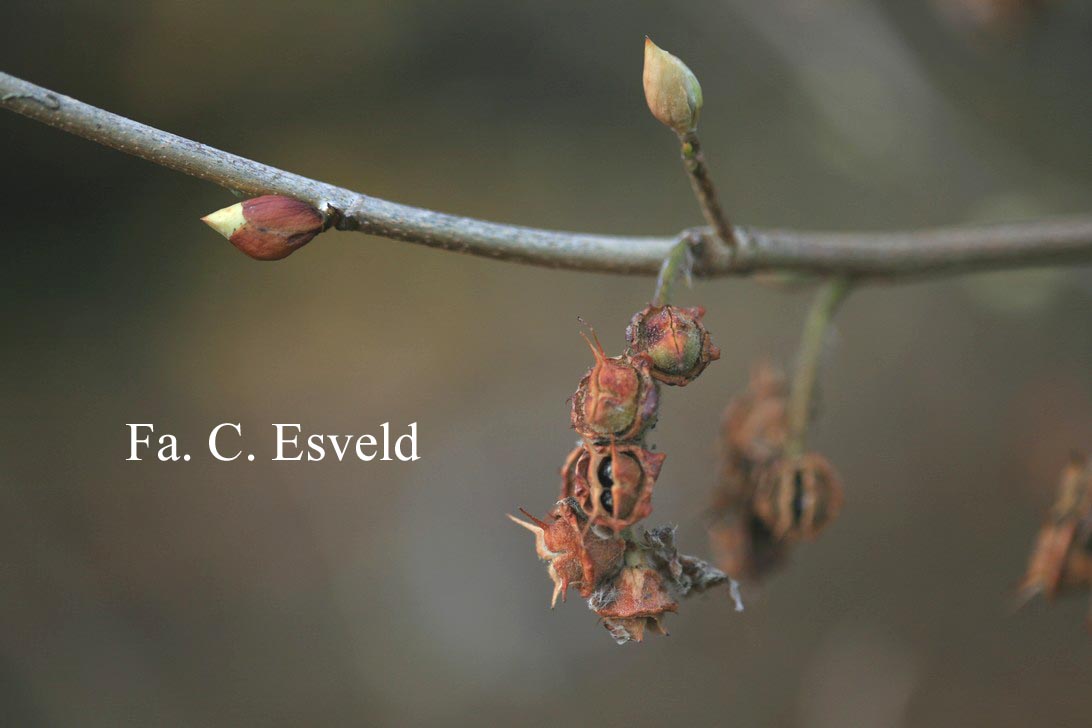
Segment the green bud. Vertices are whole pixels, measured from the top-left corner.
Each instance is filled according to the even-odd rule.
[[[643,84],[647,103],[654,117],[680,135],[696,130],[703,101],[700,84],[688,67],[675,56],[661,49],[646,36],[644,58]]]

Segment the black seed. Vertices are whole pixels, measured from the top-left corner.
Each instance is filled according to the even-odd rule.
[[[613,505],[614,507],[612,490],[607,489],[602,491],[600,497],[600,502],[603,507],[609,514],[613,515]]]
[[[800,524],[803,516],[804,508],[803,476],[801,470],[796,470],[794,474],[793,483],[792,516],[794,524]]]
[[[608,489],[613,486],[614,482],[613,477],[613,473],[612,458],[604,458],[600,463],[597,470],[597,476],[602,487]]]

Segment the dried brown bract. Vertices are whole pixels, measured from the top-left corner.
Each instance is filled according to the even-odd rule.
[[[619,644],[642,641],[646,630],[666,635],[662,620],[667,612],[676,612],[680,599],[731,581],[725,573],[696,557],[679,554],[675,544],[675,527],[662,526],[645,533],[642,540],[628,542],[625,556],[626,566],[611,579],[602,582],[588,600],[589,607],[603,618],[604,625]],[[737,610],[743,610],[733,581],[732,595],[737,599]]]
[[[565,500],[559,502],[551,514],[549,522],[540,520],[521,509],[530,522],[508,515],[512,521],[535,534],[536,551],[540,559],[548,562],[548,573],[554,584],[551,607],[555,606],[559,594],[565,602],[569,585],[579,588],[582,597],[589,597],[599,581],[614,574],[620,568],[625,547],[623,540],[612,535],[602,536],[599,531],[585,528],[586,517],[575,501]]]
[[[621,441],[636,440],[655,423],[658,406],[658,387],[650,374],[650,364],[647,358],[622,356],[607,358],[597,339],[594,346],[588,341],[596,360],[595,364],[582,378],[572,399],[571,424],[580,436],[591,442],[609,441],[613,437]]]
[[[1020,585],[1021,600],[1025,602],[1040,594],[1051,600],[1061,595],[1092,589],[1092,461],[1082,457],[1074,457],[1063,471],[1055,501],[1040,531],[1023,580]]]
[[[665,586],[661,575],[654,569],[643,563],[635,565],[626,565],[610,584],[605,585],[595,592],[589,600],[589,605],[603,620],[604,625],[619,645],[631,641],[642,642],[646,629],[659,634],[667,634],[661,620],[666,613],[678,611],[677,601]]]
[[[671,526],[662,526],[645,533],[644,541],[647,562],[658,570],[668,581],[674,592],[680,596],[687,596],[692,593],[699,593],[729,581],[728,575],[705,561],[696,557],[679,554],[675,542],[676,527]]]
[[[813,540],[837,516],[843,501],[843,492],[839,477],[825,457],[813,452],[794,458],[781,458],[768,465],[759,476],[754,496],[754,512],[767,526],[776,540]]]
[[[667,305],[659,307],[650,305],[634,316],[626,332],[631,355],[646,355],[652,363],[651,376],[669,385],[684,386],[696,379],[709,363],[720,358],[720,350],[713,343],[701,320],[705,312],[702,307],[686,308]]]

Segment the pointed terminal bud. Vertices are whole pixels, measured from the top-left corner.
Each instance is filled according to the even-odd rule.
[[[696,130],[703,101],[701,87],[695,76],[683,62],[673,55],[661,49],[646,36],[644,54],[643,84],[647,103],[654,117],[680,135]]]
[[[278,260],[284,258],[307,243],[324,229],[324,218],[320,212],[306,203],[284,196],[268,195],[246,200],[210,214],[200,219],[226,238],[239,250],[256,260]]]

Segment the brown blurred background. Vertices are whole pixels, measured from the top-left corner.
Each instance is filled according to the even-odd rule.
[[[197,221],[234,200],[224,191],[6,113],[0,115],[2,381],[0,440],[0,707],[5,725],[654,724],[813,726],[1087,726],[1092,719],[1092,642],[1081,624],[1088,604],[1080,598],[1011,615],[1007,604],[1068,451],[1092,446],[1092,269],[1038,271],[866,289],[850,298],[829,355],[817,442],[843,472],[848,500],[840,521],[736,615],[719,592],[683,604],[666,637],[619,649],[578,599],[549,611],[550,584],[526,534],[503,518],[520,505],[542,513],[556,496],[556,470],[573,440],[565,402],[590,360],[575,317],[594,323],[608,349],[620,350],[625,322],[650,296],[651,280],[552,271],[484,261],[353,234],[328,234],[284,263],[252,263]],[[401,202],[526,225],[625,233],[670,233],[700,221],[671,138],[645,111],[640,82],[643,34],[686,59],[704,84],[703,140],[726,206],[741,223],[814,228],[890,228],[1092,211],[1092,6],[1072,0],[1025,13],[1013,2],[574,2],[29,2],[9,0],[0,11],[0,69],[156,126],[288,169]],[[655,445],[668,454],[651,522],[678,522],[683,549],[707,556],[701,513],[713,485],[718,414],[761,354],[790,364],[807,293],[783,294],[745,280],[717,280],[683,293],[682,303],[701,303],[724,358],[688,389],[667,391]],[[368,432],[384,421],[420,423],[419,463],[272,463],[272,422],[298,422],[316,432]],[[195,454],[192,463],[127,462],[127,422],[154,422]],[[257,462],[214,463],[203,446],[211,426],[241,420]]]

